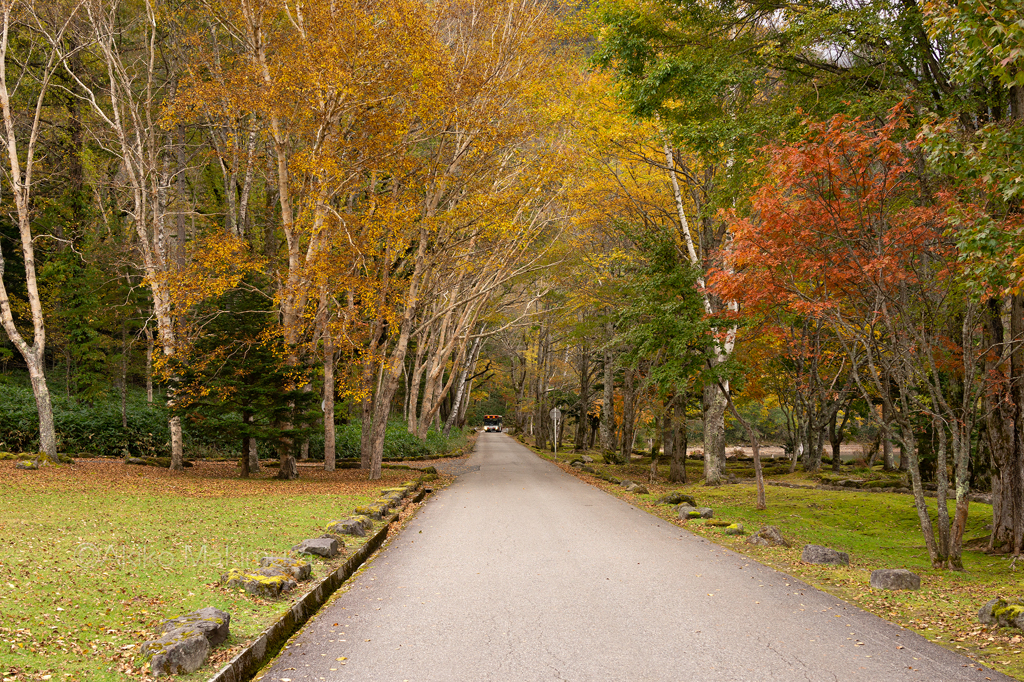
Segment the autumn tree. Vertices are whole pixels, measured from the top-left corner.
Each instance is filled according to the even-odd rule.
[[[797,313],[828,323],[841,341],[856,382],[865,399],[881,399],[899,427],[897,437],[907,458],[920,523],[933,565],[962,569],[960,555],[968,502],[970,451],[979,387],[980,345],[978,307],[964,298],[955,284],[959,266],[955,247],[946,236],[941,206],[921,202],[912,144],[899,140],[906,119],[896,110],[882,128],[838,115],[825,124],[810,123],[804,139],[793,145],[777,145],[766,149],[767,177],[752,199],[752,217],[730,219],[735,236],[728,262],[731,267],[716,278],[723,293],[752,307],[782,305]],[[928,514],[917,457],[917,434],[921,420],[933,424],[939,435],[937,528]],[[957,512],[951,523],[946,506],[947,464],[954,466]]]
[[[980,0],[952,3],[945,0],[931,0],[923,4],[931,39],[948,46],[950,86],[957,93],[960,105],[951,111],[936,110],[921,132],[931,165],[957,183],[948,196],[949,213],[972,297],[983,306],[986,351],[984,372],[988,383],[983,395],[986,443],[996,469],[992,482],[993,521],[989,547],[1019,555],[1024,547],[1024,357],[1024,248],[1024,212],[1020,211],[1024,190],[1021,150],[1024,146],[1024,60],[1020,47],[1024,34],[1019,21],[1019,9],[1006,2]]]
[[[50,394],[46,378],[46,327],[36,262],[36,236],[33,229],[41,137],[45,125],[44,108],[56,72],[64,67],[64,56],[59,48],[79,7],[75,4],[46,4],[5,0],[0,6],[2,21],[0,40],[0,107],[3,117],[6,158],[3,174],[13,196],[25,282],[31,337],[19,327],[19,317],[2,277],[0,277],[0,324],[27,364],[39,419],[39,450],[50,458],[57,457],[57,445]],[[0,253],[0,276],[8,261]]]

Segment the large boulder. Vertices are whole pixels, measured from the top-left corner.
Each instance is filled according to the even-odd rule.
[[[300,559],[294,559],[283,557],[263,557],[260,561],[261,568],[271,571],[278,571],[277,575],[287,575],[297,581],[303,581],[310,578],[312,570],[311,565],[307,562]],[[263,575],[274,575],[274,573],[260,573]]]
[[[227,612],[211,607],[206,607],[180,617],[166,621],[158,627],[158,631],[165,634],[178,629],[196,629],[203,633],[212,647],[221,643],[229,637],[230,616]]]
[[[143,643],[142,654],[150,657],[150,668],[154,676],[187,674],[196,670],[204,663],[211,649],[210,643],[204,633],[197,628],[174,628],[156,640]]]
[[[919,590],[921,583],[920,577],[907,569],[880,569],[872,571],[870,582],[871,587],[878,589],[893,590]]]
[[[594,463],[594,459],[588,455],[583,454],[581,458],[583,462],[589,464]]]
[[[729,525],[725,528],[724,533],[727,535],[743,535],[745,531],[742,523],[737,522]]]
[[[29,460],[23,460],[16,463],[14,467],[15,469],[26,470],[38,470],[39,466],[33,461]]]
[[[631,483],[627,486],[625,486],[626,491],[630,493],[637,494],[649,494],[648,489],[644,485],[636,483]]]
[[[695,508],[696,506],[696,501],[691,495],[678,491],[673,491],[663,496],[657,500],[657,504],[674,505],[678,505],[682,503],[686,503]]]
[[[849,565],[849,554],[825,547],[816,545],[806,545],[803,550],[801,557],[803,561],[810,563],[817,564]]]
[[[762,546],[776,546],[789,547],[789,544],[782,535],[780,529],[774,526],[764,526],[747,539],[747,543]]]
[[[238,569],[232,569],[226,574],[221,577],[221,583],[230,588],[242,588],[246,593],[263,598],[275,598],[295,588],[298,584],[290,576],[275,572],[271,575],[263,575],[257,572],[245,572]]]
[[[329,558],[337,556],[340,552],[338,541],[332,537],[323,538],[307,539],[292,547],[291,550],[301,554],[309,554]]]

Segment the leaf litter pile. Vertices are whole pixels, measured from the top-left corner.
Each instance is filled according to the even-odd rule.
[[[292,604],[288,598],[269,602],[218,586],[218,577],[232,567],[250,567],[264,555],[280,555],[305,538],[318,537],[329,522],[351,515],[354,508],[378,498],[380,489],[411,479],[413,472],[385,469],[381,481],[367,481],[365,472],[300,467],[300,481],[277,481],[266,470],[248,480],[239,479],[235,463],[198,462],[183,472],[125,465],[121,460],[78,460],[73,464],[28,471],[15,470],[12,462],[0,462],[0,678],[5,682],[35,680],[103,682],[147,678],[138,650],[161,622],[209,605],[231,613],[231,639],[211,655],[211,663],[224,662]],[[345,557],[366,540],[346,537]],[[324,576],[327,567],[312,560],[315,580]],[[209,677],[210,664],[182,680]],[[292,600],[305,592],[301,585],[291,596]]]

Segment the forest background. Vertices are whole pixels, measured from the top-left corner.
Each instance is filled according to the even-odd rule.
[[[866,439],[885,468],[906,470],[932,565],[958,569],[970,492],[989,489],[994,504],[990,549],[1019,554],[1024,541],[1024,157],[1024,23],[1010,0],[761,2],[605,0],[581,7],[498,0],[159,3],[133,0],[3,1],[0,45],[0,106],[3,116],[0,321],[6,331],[0,436],[6,450],[116,456],[163,455],[179,470],[188,456],[240,457],[246,475],[273,457],[283,478],[297,477],[296,459],[322,459],[327,470],[355,457],[371,479],[380,477],[389,422],[423,444],[492,412],[543,449],[563,439],[623,461],[647,446],[670,460],[669,480],[684,478],[687,445],[701,440],[705,483],[723,482],[727,438],[775,439],[805,471],[816,472],[851,437]],[[941,503],[930,515],[923,492],[933,480]],[[557,434],[550,415],[557,406],[566,418]]]

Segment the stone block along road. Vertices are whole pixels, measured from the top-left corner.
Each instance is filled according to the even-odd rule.
[[[264,682],[586,681],[757,682],[781,681],[938,682],[1011,679],[803,583],[688,533],[570,476],[503,434],[483,433],[466,471],[451,487],[438,492],[345,591],[315,616],[259,677]]]

